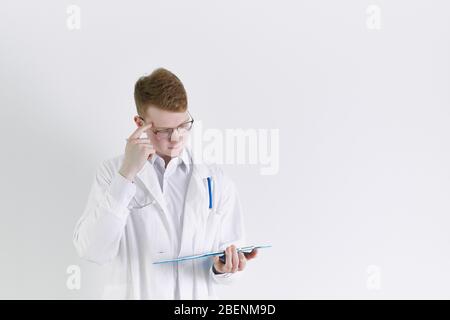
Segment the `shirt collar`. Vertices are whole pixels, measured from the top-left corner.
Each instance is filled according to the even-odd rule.
[[[189,155],[184,146],[179,156],[175,157],[177,162],[177,166],[182,164],[182,167],[185,171],[186,173],[189,169],[190,165]],[[152,155],[152,157],[148,160],[153,166],[157,160],[161,166],[165,168],[165,163],[164,159],[157,154],[156,153]]]

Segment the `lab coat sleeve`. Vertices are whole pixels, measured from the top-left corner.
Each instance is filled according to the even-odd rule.
[[[231,179],[221,171],[222,179],[222,190],[217,209],[222,216],[219,235],[219,251],[224,250],[229,246],[233,244],[237,247],[245,246],[245,232],[243,214],[241,205],[236,187]],[[209,272],[215,283],[222,284],[231,284],[241,277],[245,270],[232,273],[215,274],[211,267]]]
[[[127,219],[129,212],[128,205],[137,190],[135,184],[125,178],[109,166],[104,162],[98,169],[89,194],[88,201],[84,212],[76,225],[73,236],[73,243],[80,257],[90,261],[95,262],[101,265],[110,261],[117,255],[121,238],[124,232]]]

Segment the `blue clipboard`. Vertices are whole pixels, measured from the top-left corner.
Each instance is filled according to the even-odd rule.
[[[215,256],[219,256],[224,263],[225,253],[225,251],[216,251],[218,252],[213,252],[195,255],[181,257],[174,259],[163,260],[152,263],[155,264],[160,264],[178,262],[189,260],[211,257]],[[249,246],[238,248],[237,247],[237,252],[249,253],[255,249],[268,248],[273,246],[270,245],[260,245],[256,246]]]

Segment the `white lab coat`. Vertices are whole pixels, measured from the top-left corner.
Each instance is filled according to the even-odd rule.
[[[110,279],[104,288],[103,299],[217,299],[214,285],[232,283],[243,271],[216,276],[212,271],[212,259],[208,258],[167,264],[151,264],[155,261],[212,251],[223,250],[232,243],[238,246],[245,246],[244,223],[240,204],[234,184],[218,166],[195,161],[189,153],[193,166],[185,200],[182,235],[176,235],[173,223],[169,216],[154,168],[148,160],[137,176],[134,183],[130,183],[118,173],[122,163],[124,155],[103,162],[96,174],[84,213],[76,225],[73,238],[75,247],[80,257],[110,267]],[[209,210],[209,198],[207,180],[208,176],[212,177],[213,208]],[[178,290],[174,290],[176,286],[178,272]],[[180,250],[176,253],[178,245]],[[177,239],[182,241],[178,244]]]

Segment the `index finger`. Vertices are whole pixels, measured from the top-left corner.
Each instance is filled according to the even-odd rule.
[[[143,126],[137,128],[132,134],[129,138],[132,139],[139,138],[144,131],[152,127],[152,123],[150,123]]]

